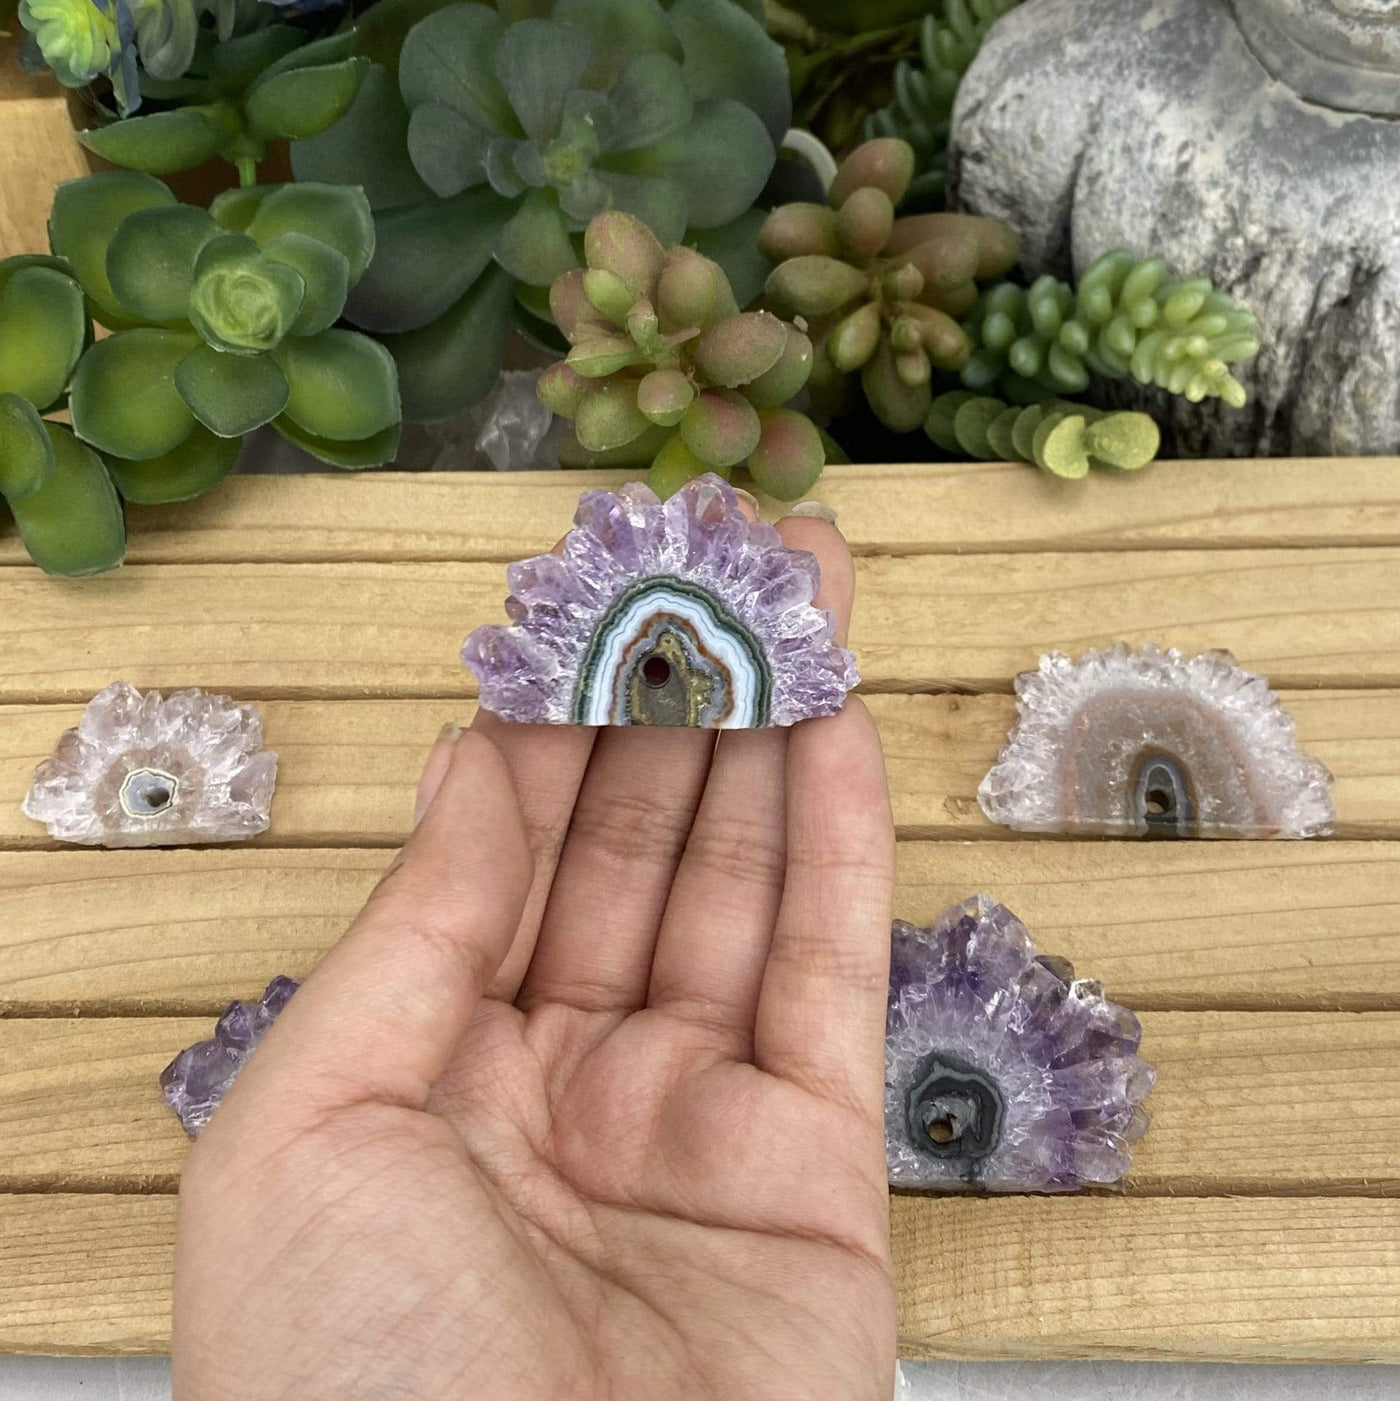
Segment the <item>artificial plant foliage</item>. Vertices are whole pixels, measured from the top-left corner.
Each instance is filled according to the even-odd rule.
[[[648,485],[663,499],[707,471],[728,477],[744,462],[759,487],[780,499],[796,499],[812,487],[826,459],[820,433],[804,415],[784,406],[804,387],[814,356],[808,336],[768,311],[742,312],[719,265],[683,245],[665,249],[646,225],[633,216],[615,210],[592,219],[584,237],[586,268],[564,273],[551,288],[552,314],[572,346],[567,359],[544,371],[538,397],[553,412],[573,422],[575,438],[560,454],[569,465],[649,466]]]
[[[790,109],[784,58],[748,8],[727,0],[542,0],[532,4],[456,4],[433,10],[409,25],[400,44],[388,19],[364,22],[378,56],[345,120],[292,150],[298,178],[349,181],[365,187],[374,208],[378,238],[375,260],[346,305],[351,322],[381,336],[399,364],[405,416],[419,421],[450,417],[481,396],[495,381],[512,318],[531,330],[547,326],[546,288],[580,262],[578,236],[593,216],[613,208],[643,219],[665,245],[746,219],[771,170]],[[406,20],[417,16],[402,3],[391,12]]]
[[[82,291],[63,260],[40,255],[24,255],[0,261],[0,496],[14,518],[32,559],[49,573],[88,574],[119,564],[124,550],[124,523],[119,499],[102,461],[63,424],[45,419],[43,413],[63,409],[66,389],[92,335]]]
[[[96,317],[115,333],[91,346],[73,373],[71,409],[75,432],[106,457],[114,478],[128,499],[150,502],[184,499],[211,486],[231,469],[243,435],[267,423],[298,444],[337,466],[379,466],[395,455],[400,418],[396,374],[389,352],[362,334],[335,327],[348,293],[374,253],[374,228],[367,202],[359,190],[314,184],[242,188],[218,197],[208,211],[181,204],[154,176],[113,170],[58,187],[49,232],[55,251],[68,256]]]

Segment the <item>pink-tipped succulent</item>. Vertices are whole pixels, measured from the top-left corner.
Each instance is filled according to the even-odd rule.
[[[574,422],[574,441],[565,445],[563,459],[571,465],[649,466],[648,484],[662,498],[709,471],[727,478],[743,463],[762,490],[781,499],[797,499],[812,487],[826,460],[821,435],[804,415],[784,406],[804,387],[813,365],[813,344],[801,330],[768,311],[742,312],[719,265],[684,246],[665,249],[642,221],[615,209],[593,218],[583,237],[586,268],[568,272],[553,283],[549,302],[555,321],[572,346],[568,358],[546,369],[539,383],[539,398],[553,412]]]
[[[887,427],[904,433],[922,426],[931,403],[933,371],[958,372],[970,357],[972,344],[956,320],[976,302],[978,281],[1003,276],[1020,256],[1017,234],[995,219],[943,212],[897,219],[894,212],[915,173],[915,154],[908,142],[882,137],[859,146],[841,163],[825,205],[793,202],[771,212],[758,237],[762,252],[778,264],[768,279],[765,298],[780,311],[807,318],[818,343],[812,386],[835,403],[844,397],[847,377],[859,372],[870,408]]]

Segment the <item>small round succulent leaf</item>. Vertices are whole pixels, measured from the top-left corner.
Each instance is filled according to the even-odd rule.
[[[549,312],[560,331],[570,343],[576,344],[581,341],[614,334],[616,327],[602,316],[587,298],[584,288],[584,270],[575,268],[554,280],[549,289]]]
[[[284,415],[273,421],[272,426],[282,437],[304,451],[331,466],[344,470],[359,470],[384,466],[393,462],[397,454],[402,431],[401,424],[396,423],[364,439],[346,441],[324,438],[308,433]]]
[[[607,269],[590,267],[582,271],[582,283],[585,295],[589,303],[600,316],[613,325],[624,325],[634,305],[638,304],[639,296],[622,278]]]
[[[338,251],[349,264],[349,282],[352,287],[363,275],[376,251],[376,224],[367,199],[362,189],[306,182],[284,185],[273,190],[261,200],[245,231],[258,245],[264,245],[284,234],[295,233],[316,239]]]
[[[574,429],[580,445],[591,453],[604,452],[630,444],[647,431],[651,424],[638,405],[636,380],[616,380],[603,383],[586,393],[574,418]]]
[[[579,375],[565,362],[555,362],[542,372],[536,386],[537,397],[544,406],[557,416],[569,419],[574,418],[585,395],[592,387],[591,382]]]
[[[818,479],[825,464],[826,454],[821,434],[806,416],[791,409],[777,408],[760,413],[761,429],[759,441],[748,457],[748,468],[759,488],[767,494],[781,501],[797,500],[808,492]]]
[[[654,370],[641,380],[637,388],[636,399],[638,408],[653,424],[668,427],[677,425],[695,397],[695,388],[683,372],[673,369]]]
[[[957,411],[966,403],[975,397],[969,390],[949,391],[933,398],[923,425],[925,433],[938,447],[950,453],[961,454],[962,448],[954,430],[954,423]]]
[[[92,574],[114,568],[121,562],[125,546],[125,524],[120,501],[102,460],[61,424],[44,423],[53,451],[54,468],[41,487],[27,496],[9,501],[11,511],[31,559],[47,573],[72,576]]]
[[[11,270],[0,285],[0,393],[17,394],[42,411],[58,401],[87,342],[89,326],[82,290],[68,272],[34,263]]]
[[[842,204],[837,213],[838,234],[845,251],[853,258],[867,260],[878,256],[885,244],[894,223],[894,205],[884,191],[873,187],[864,187],[853,192]]]
[[[188,307],[189,321],[207,343],[234,354],[257,355],[275,348],[287,336],[302,307],[306,291],[304,279],[294,268],[265,257],[258,245],[245,235],[221,233],[204,244],[196,259]]]
[[[590,379],[605,378],[630,366],[641,363],[644,357],[629,337],[613,335],[580,342],[571,349],[566,362],[580,376]]]
[[[54,471],[54,452],[44,421],[32,403],[15,393],[0,393],[0,497],[12,500],[20,500],[37,492]]]
[[[1021,408],[1012,430],[1012,441],[1016,457],[1027,462],[1035,462],[1034,435],[1047,411],[1046,405],[1035,404]]]
[[[766,283],[766,293],[769,298],[793,313],[811,317],[828,316],[869,291],[870,279],[866,273],[839,259],[818,255],[802,255],[787,260],[774,269]]]
[[[758,409],[776,408],[786,403],[802,390],[811,375],[814,362],[814,350],[810,337],[785,322],[785,345],[779,358],[770,369],[742,387],[742,392],[745,398]]]
[[[682,72],[690,89],[698,99],[730,98],[757,112],[775,146],[792,124],[791,80],[782,48],[769,37],[763,24],[730,0],[678,0],[668,8],[668,19],[685,52]]]
[[[667,500],[689,482],[707,473],[716,472],[727,479],[732,471],[728,468],[718,469],[701,459],[687,448],[679,433],[671,435],[652,459],[646,478],[647,484],[660,500]]]
[[[970,236],[978,248],[977,281],[987,281],[1003,276],[1018,263],[1020,255],[1020,237],[1008,226],[993,218],[960,213],[940,212],[931,214],[906,216],[896,220],[885,249],[886,255],[891,256],[908,252],[922,243],[951,234]]]
[[[125,168],[157,175],[190,169],[203,164],[221,153],[236,134],[211,111],[193,107],[182,108],[126,118],[79,134],[82,144],[102,159]]]
[[[482,4],[452,4],[427,15],[412,27],[402,45],[398,62],[399,87],[408,110],[430,101],[451,106],[475,124],[514,137],[525,135],[495,70],[494,53],[507,27],[500,14]]]
[[[634,469],[647,466],[676,430],[652,425],[641,436],[620,448],[600,453],[591,453],[581,446],[571,429],[560,441],[560,465],[565,468],[613,468]]]
[[[301,275],[305,289],[302,304],[290,329],[291,335],[313,335],[333,325],[343,312],[348,292],[350,265],[344,255],[328,244],[305,234],[290,232],[272,239],[263,245],[263,254],[269,260],[286,264]]]
[[[723,272],[711,260],[688,250],[681,250],[679,256],[669,257],[657,283],[655,298],[662,331],[669,334],[692,328],[707,328],[722,319],[726,302]]]
[[[708,384],[728,388],[736,388],[749,383],[773,367],[782,355],[787,343],[786,324],[770,312],[746,312],[731,317],[708,330],[695,342],[692,353],[696,370]]]
[[[202,343],[181,360],[175,371],[175,387],[200,423],[215,435],[226,438],[239,437],[273,420],[287,405],[289,391],[285,377],[270,355],[248,356],[229,354]]]
[[[75,432],[85,441],[101,451],[134,460],[152,459],[172,450],[188,435],[196,420],[173,384],[175,367],[198,341],[191,334],[150,328],[138,328],[117,333],[90,346],[79,361],[72,380],[70,407]]]
[[[123,499],[136,504],[161,504],[191,499],[220,482],[233,468],[242,449],[242,438],[221,438],[197,423],[186,439],[169,452],[156,458],[137,462],[106,455],[104,459],[112,480]]]
[[[680,131],[692,118],[694,107],[693,97],[676,62],[662,53],[650,52],[635,56],[608,92],[607,99],[613,115],[615,135],[604,149],[628,150],[651,145]]]
[[[704,390],[686,412],[679,424],[680,436],[689,450],[711,466],[728,468],[736,465],[748,457],[758,442],[761,426],[758,413],[748,401],[731,389]]]
[[[544,18],[526,18],[509,25],[501,35],[493,55],[495,74],[525,134],[539,141],[557,134],[565,96],[579,85],[592,60],[593,46],[587,36],[576,28]]]
[[[170,205],[136,211],[121,223],[107,250],[106,268],[109,284],[122,309],[135,320],[158,323],[185,322],[196,260],[204,245],[223,231],[207,211],[190,205]]]
[[[172,191],[153,176],[130,170],[106,171],[60,184],[55,192],[48,225],[51,246],[55,254],[66,259],[94,308],[96,317],[107,325],[107,317],[122,322],[121,308],[113,293],[106,272],[106,253],[119,225],[129,215],[141,209],[177,203]]]
[[[838,257],[841,252],[836,212],[826,206],[813,203],[795,202],[777,207],[767,215],[758,235],[759,250],[773,262],[806,255]]]
[[[1160,448],[1160,431],[1155,421],[1147,414],[1135,412],[1123,412],[1106,415],[1086,428],[1085,447],[1093,466],[1110,470],[1125,471],[1137,470],[1154,460]]]
[[[245,103],[244,117],[249,133],[260,139],[304,140],[323,132],[345,115],[352,104],[369,66],[369,59],[356,56],[335,63],[296,69],[278,74],[251,91]]]
[[[911,432],[925,421],[931,402],[931,391],[928,379],[912,385],[903,381],[899,375],[894,352],[883,338],[874,355],[861,369],[861,380],[867,401],[878,419],[894,432]]]
[[[895,206],[903,199],[915,171],[916,156],[912,146],[898,138],[877,138],[857,146],[838,166],[836,175],[828,192],[828,201],[833,208],[839,209],[856,190],[873,187],[883,192]]]
[[[1034,460],[1044,470],[1056,476],[1069,479],[1081,479],[1088,474],[1090,467],[1084,441],[1085,423],[1081,416],[1058,410],[1046,415],[1037,429],[1033,441]]]
[[[498,231],[492,245],[492,253],[497,263],[514,277],[535,286],[546,286],[579,262],[568,234],[568,223],[552,190],[531,190],[518,205],[514,214]]]
[[[660,276],[666,262],[666,251],[650,228],[635,216],[616,209],[600,215],[591,221],[584,233],[584,258],[589,268],[609,272],[618,278],[631,292],[633,299],[655,297]]]
[[[285,340],[275,353],[277,363],[287,380],[289,394],[284,415],[311,435],[336,441],[350,441],[368,438],[401,421],[401,408],[396,368],[392,356],[384,346],[366,336],[343,329],[329,329],[315,336]]]
[[[972,344],[967,334],[960,325],[949,316],[939,310],[915,302],[902,304],[899,308],[901,319],[916,327],[920,345],[935,366],[947,372],[958,372],[966,363],[972,352]]]
[[[963,451],[972,457],[981,460],[994,460],[998,455],[988,439],[988,431],[992,423],[1004,412],[1006,405],[1000,400],[989,397],[975,397],[963,403],[956,411],[953,421],[954,434]]]
[[[976,240],[964,233],[956,231],[928,239],[900,253],[898,258],[917,269],[925,286],[920,295],[930,291],[944,293],[961,288],[973,282],[977,271],[980,255]]]
[[[985,436],[994,456],[1002,461],[1015,461],[1021,458],[1015,442],[1015,427],[1023,411],[1020,406],[1010,405],[1003,405],[1002,412],[987,425]],[[1031,461],[1029,456],[1020,460]]]
[[[861,368],[873,355],[880,342],[883,326],[878,302],[866,302],[844,317],[830,330],[825,349],[833,365],[843,372],[853,372]]]

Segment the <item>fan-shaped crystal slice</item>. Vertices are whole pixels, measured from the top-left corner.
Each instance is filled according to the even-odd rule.
[[[991,820],[1019,830],[1103,835],[1243,838],[1300,838],[1327,834],[1332,829],[1331,773],[1296,746],[1294,723],[1263,676],[1240,669],[1227,651],[1211,651],[1192,658],[1150,644],[1137,651],[1121,643],[1074,660],[1056,651],[1041,658],[1039,669],[1016,677],[1019,721],[978,791],[980,806]]]
[[[507,611],[514,624],[481,626],[466,639],[462,658],[480,681],[482,705],[509,720],[554,724],[687,726],[722,729],[782,725],[838,711],[858,678],[851,653],[833,643],[831,615],[812,606],[820,578],[813,555],[785,547],[773,526],[748,521],[728,483],[708,475],[691,482],[664,503],[642,484],[584,494],[560,555],[542,555],[510,566]]]

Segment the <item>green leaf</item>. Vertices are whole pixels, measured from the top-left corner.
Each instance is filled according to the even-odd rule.
[[[403,101],[410,110],[428,101],[449,105],[480,126],[518,137],[524,134],[493,67],[493,55],[506,26],[500,15],[480,4],[460,4],[439,10],[417,23],[409,32],[399,56],[398,76]]]
[[[313,335],[332,326],[344,310],[349,284],[349,263],[343,254],[318,239],[302,233],[290,232],[270,240],[263,248],[264,257],[287,264],[300,274],[305,285],[304,301],[289,333],[298,336]]]
[[[121,223],[107,251],[107,274],[112,291],[123,310],[134,319],[151,322],[183,322],[186,318],[195,262],[202,247],[221,232],[219,225],[205,210],[187,205],[172,205],[137,211]]]
[[[410,333],[381,337],[398,365],[404,417],[411,421],[436,421],[454,416],[488,392],[500,373],[511,315],[515,283],[504,271],[494,268],[486,272],[454,306],[428,326]]]
[[[138,504],[158,504],[185,500],[197,496],[222,480],[233,469],[242,448],[242,438],[220,438],[197,423],[187,438],[169,453],[144,461],[128,461],[108,455],[104,460],[118,491],[127,501]]]
[[[415,108],[409,120],[407,136],[408,148],[414,167],[433,192],[443,198],[448,198],[486,179],[484,161],[490,142],[498,138],[484,128],[478,126],[450,107],[437,103],[428,103]]]
[[[245,119],[249,129],[255,136],[265,139],[304,139],[318,134],[337,122],[349,109],[369,66],[368,59],[353,57],[336,64],[297,69],[279,74],[254,89],[245,102]]]
[[[285,439],[321,460],[342,469],[355,470],[386,465],[392,462],[397,452],[402,426],[395,424],[367,438],[349,442],[322,438],[306,432],[285,416],[274,421],[273,426]]]
[[[546,140],[558,133],[561,112],[566,96],[578,86],[591,61],[594,45],[576,28],[544,19],[525,19],[507,27],[497,43],[494,55],[494,71],[525,133],[536,140]]]
[[[174,194],[153,176],[129,170],[103,172],[60,184],[56,189],[48,226],[51,247],[55,253],[67,259],[94,308],[96,318],[106,324],[122,324],[125,317],[107,279],[106,264],[107,249],[122,219],[139,210],[177,203]]]
[[[694,110],[693,98],[677,63],[662,53],[643,53],[633,59],[606,95],[614,116],[617,137],[611,149],[624,150],[647,146],[678,133],[690,120]]]
[[[679,0],[669,9],[668,18],[685,51],[683,70],[688,86],[697,99],[732,98],[758,113],[775,147],[792,124],[792,102],[788,71],[782,48],[766,35],[764,26],[730,0]]]
[[[609,88],[637,55],[650,52],[662,53],[679,63],[683,57],[683,51],[666,14],[655,0],[558,0],[553,9],[553,19],[579,28],[593,40],[596,47],[593,62],[583,81],[585,87],[601,90]]]
[[[359,333],[333,328],[316,336],[285,341],[274,354],[290,388],[285,413],[286,417],[310,434],[339,442],[364,439],[401,421],[396,365],[384,346]]]
[[[354,55],[357,48],[358,33],[354,27],[346,27],[337,32],[298,46],[264,67],[248,81],[253,89],[283,73],[305,68],[337,63]]]
[[[258,185],[233,188],[222,192],[215,197],[209,207],[209,213],[223,229],[231,232],[244,233],[264,200],[282,186],[276,185]]]
[[[15,394],[0,394],[0,495],[11,500],[19,500],[35,494],[54,471],[54,454],[44,421],[31,403]]]
[[[142,116],[135,116],[79,134],[81,141],[87,148],[111,163],[138,171],[160,174],[190,169],[218,155],[234,136],[229,127],[215,118],[210,108],[186,107]]]
[[[87,340],[89,326],[81,288],[67,272],[32,264],[10,274],[0,288],[0,393],[18,394],[42,410],[59,400]]]
[[[551,190],[535,189],[525,196],[514,215],[498,232],[492,250],[497,262],[511,274],[532,285],[545,286],[580,263],[568,236],[568,225]]]
[[[92,344],[79,362],[73,376],[70,406],[75,431],[87,442],[102,451],[133,460],[143,460],[165,455],[185,439],[195,420],[174,386],[174,368],[198,342],[192,334],[147,328],[123,331]]]
[[[440,9],[460,2],[460,0],[378,0],[356,18],[358,35],[357,51],[396,74],[403,43],[408,33],[417,22]]]
[[[689,209],[689,199],[683,187],[674,180],[631,175],[601,169],[594,171],[609,193],[610,207],[635,215],[650,227],[660,242],[668,246],[679,242],[685,234]]]
[[[221,438],[239,437],[270,421],[285,409],[289,395],[287,380],[270,355],[242,356],[225,353],[201,344],[184,357],[175,369],[174,381],[177,391],[202,425]]]
[[[431,198],[420,204],[387,211],[376,215],[376,257],[347,300],[347,317],[358,325],[373,332],[402,332],[424,327],[455,305],[490,264],[493,239],[512,213],[512,205],[484,186],[446,200]]]
[[[309,46],[301,44],[305,34],[294,26],[274,23],[247,34],[233,37],[212,46],[209,54],[208,70],[210,80],[219,94],[230,95],[240,93],[265,74],[280,70],[280,65]]]
[[[61,425],[45,423],[54,456],[54,470],[39,491],[9,504],[31,559],[47,573],[62,575],[86,575],[110,569],[120,564],[125,549],[125,528],[120,501],[101,459]]]
[[[221,233],[204,245],[196,261],[189,305],[189,319],[202,338],[224,352],[253,356],[272,349],[288,334],[300,312],[305,296],[305,284],[299,273],[289,265],[266,258],[254,240],[243,234]]]
[[[708,228],[731,222],[752,206],[774,165],[775,150],[762,121],[752,110],[730,99],[697,104],[693,121],[679,134],[645,149],[608,155],[598,164],[627,174],[669,177],[682,185],[689,196],[689,225],[694,228]]]
[[[296,233],[312,237],[338,251],[347,261],[351,286],[359,280],[368,266],[375,250],[376,234],[373,216],[363,191],[356,188],[308,183],[282,185],[261,202],[246,231],[260,245],[266,245],[283,234]]]

